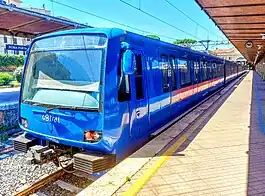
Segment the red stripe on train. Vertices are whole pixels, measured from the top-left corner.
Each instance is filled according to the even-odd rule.
[[[208,88],[212,86],[214,86],[218,84],[223,79],[221,78],[216,78],[214,79],[202,82],[198,84],[192,85],[188,87],[183,88],[172,92],[173,96],[172,97],[172,102],[175,103],[187,98],[195,94],[207,89]]]

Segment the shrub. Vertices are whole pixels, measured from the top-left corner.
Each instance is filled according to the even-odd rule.
[[[13,79],[12,75],[11,75],[7,73],[0,73],[0,86],[5,85],[9,85],[10,83]]]
[[[23,71],[23,67],[20,67],[16,68],[16,69],[13,74],[13,75],[17,82],[21,82]]]

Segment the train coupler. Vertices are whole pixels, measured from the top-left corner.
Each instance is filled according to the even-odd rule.
[[[31,147],[30,147],[28,151],[27,152],[27,163],[30,164],[38,163],[39,164],[44,163],[51,160],[55,155],[55,151],[47,146],[36,145]]]

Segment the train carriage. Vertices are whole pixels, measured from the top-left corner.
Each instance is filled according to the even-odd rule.
[[[45,35],[37,38],[32,42],[26,61],[20,99],[19,125],[26,133],[15,140],[15,149],[24,152],[31,151],[32,159],[36,158],[36,154],[41,152],[43,157],[49,152],[54,153],[58,148],[62,152],[71,152],[74,156],[79,165],[76,169],[87,171],[79,164],[93,162],[89,157],[100,157],[105,154],[107,159],[116,162],[122,159],[141,146],[147,141],[152,133],[193,106],[218,89],[238,76],[238,69],[236,64],[210,55],[139,35],[119,29],[106,29],[90,28],[64,31]],[[107,164],[102,168],[106,169],[112,165]]]

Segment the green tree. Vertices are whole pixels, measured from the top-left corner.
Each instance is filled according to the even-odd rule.
[[[22,66],[24,63],[24,57],[23,55],[19,55],[5,54],[0,54],[0,69],[6,68],[10,67],[8,68],[15,69],[17,67]]]
[[[147,35],[147,37],[155,39],[160,40],[160,37],[156,35]]]
[[[187,47],[191,48],[190,47],[198,41],[191,39],[177,39],[172,43],[174,44],[183,46]]]

